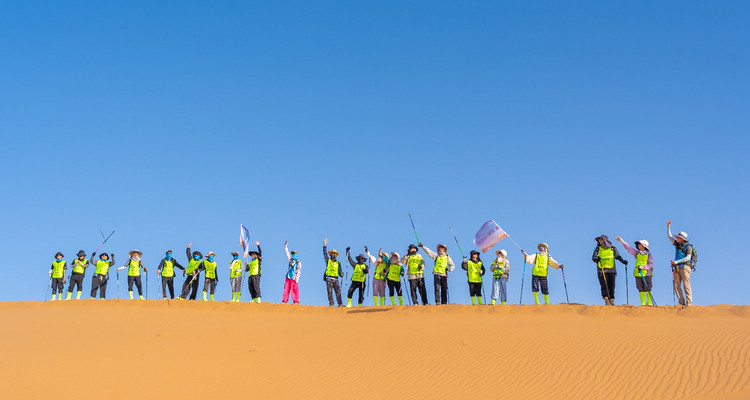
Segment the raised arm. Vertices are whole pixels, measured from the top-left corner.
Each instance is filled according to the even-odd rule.
[[[284,246],[285,251],[288,262],[291,262],[291,257],[290,253],[288,249],[288,240],[286,240]]]
[[[433,252],[432,250],[425,246],[421,243],[417,244],[422,248],[429,257],[434,260],[437,258],[437,253]]]
[[[347,247],[346,250],[346,255],[349,263],[352,268],[354,268],[355,267],[357,263],[351,258],[350,253],[350,247]]]
[[[329,257],[327,251],[327,238],[325,238],[324,241],[323,247],[323,251],[324,261],[327,263],[329,261]]]
[[[630,246],[625,240],[618,236],[614,239],[620,242],[626,250],[629,253],[634,256],[638,255],[637,254],[637,250]]]
[[[671,232],[671,220],[667,221],[667,228],[668,238],[672,244],[675,244],[676,241],[673,236]]]

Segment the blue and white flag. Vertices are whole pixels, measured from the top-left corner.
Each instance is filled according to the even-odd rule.
[[[244,250],[243,257],[248,257],[250,249],[250,234],[247,228],[242,224],[241,223],[240,232],[240,244],[243,248]]]

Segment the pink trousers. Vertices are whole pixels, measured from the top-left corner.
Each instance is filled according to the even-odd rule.
[[[284,291],[282,301],[284,303],[288,303],[289,295],[291,291],[292,300],[294,304],[299,304],[299,290],[298,283],[292,279],[286,278],[284,286]]]

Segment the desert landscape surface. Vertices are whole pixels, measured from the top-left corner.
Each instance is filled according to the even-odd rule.
[[[448,399],[478,398],[497,399],[750,399],[750,306],[721,305],[691,308],[564,305],[538,306],[441,306],[334,308],[277,304],[183,301],[74,300],[49,302],[0,302],[2,375],[0,379],[5,399],[235,398]]]

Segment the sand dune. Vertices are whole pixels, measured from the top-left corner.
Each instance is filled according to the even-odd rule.
[[[0,303],[3,326],[0,330],[3,398],[41,398],[109,399],[130,398],[338,398],[391,399],[414,398],[449,399],[469,398],[550,399],[750,399],[750,306],[724,305],[683,309],[664,308],[583,306],[483,306],[371,307],[348,309],[268,304],[104,300]]]

